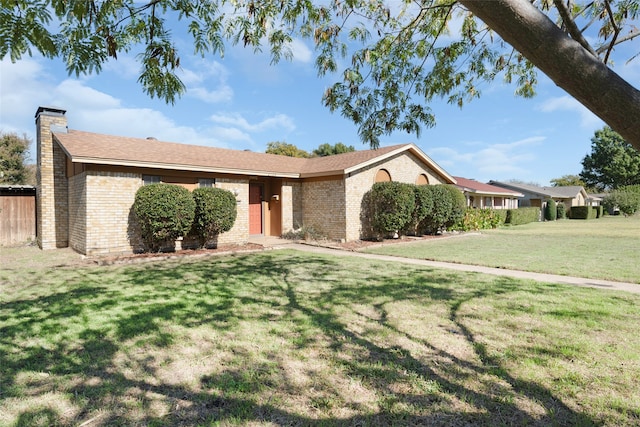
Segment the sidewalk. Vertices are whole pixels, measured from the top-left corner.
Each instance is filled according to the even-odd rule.
[[[597,279],[583,278],[559,275],[529,272],[471,265],[399,257],[342,250],[304,243],[288,243],[281,246],[276,244],[271,247],[277,249],[285,248],[308,252],[328,254],[340,256],[351,256],[390,262],[396,262],[414,265],[448,269],[467,272],[475,272],[492,275],[534,280],[544,282],[566,284],[577,286],[630,292],[640,294],[640,284],[610,281]]]

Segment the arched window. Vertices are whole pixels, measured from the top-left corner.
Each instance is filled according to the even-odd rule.
[[[427,185],[430,183],[426,174],[420,174],[416,179],[416,185]]]
[[[375,178],[375,182],[387,182],[391,181],[391,176],[387,170],[385,169],[380,169],[376,174]]]

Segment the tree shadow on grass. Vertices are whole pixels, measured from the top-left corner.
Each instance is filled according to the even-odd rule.
[[[73,425],[101,413],[100,424],[183,425],[219,422],[223,423],[270,422],[279,425],[503,425],[595,424],[594,420],[569,408],[544,387],[514,377],[483,350],[457,313],[462,305],[474,299],[521,291],[521,282],[500,277],[473,289],[456,286],[460,275],[431,269],[397,269],[389,265],[342,260],[328,256],[302,256],[292,252],[230,257],[177,264],[171,263],[121,268],[117,283],[106,283],[100,269],[82,274],[82,281],[67,291],[2,303],[0,323],[0,345],[4,351],[0,355],[0,400],[33,396],[61,387],[54,383],[24,382],[20,375],[30,372],[44,372],[58,377],[58,383],[70,378],[69,385],[62,387],[79,412],[68,418],[50,409],[31,408],[20,413],[15,422],[25,425],[36,418],[56,421],[51,424]],[[282,339],[303,351],[317,345],[318,332],[332,353],[340,353],[346,344],[356,349],[344,358],[333,356],[328,361],[378,396],[377,409],[352,407],[347,416],[332,415],[330,395],[335,391],[330,385],[320,384],[322,395],[311,403],[318,411],[291,409],[258,397],[280,392],[309,394],[282,375],[281,355],[271,353],[272,364],[265,364],[264,355],[241,353],[243,367],[230,366],[219,372],[203,375],[198,386],[164,383],[157,377],[158,365],[142,357],[145,377],[132,377],[120,371],[114,360],[125,342],[144,338],[144,349],[170,348],[180,337],[167,324],[189,329],[205,326],[214,331],[234,331],[238,322],[250,320],[290,323]],[[432,301],[448,306],[450,318],[476,353],[478,361],[463,359],[422,338],[418,338],[397,328],[387,317],[384,306],[388,301]],[[449,366],[437,368],[407,349],[375,341],[341,321],[340,312],[352,310],[353,303],[373,307],[378,325],[429,350],[433,355],[452,361]],[[463,385],[465,375],[484,376],[489,374],[509,384],[513,391],[543,405],[547,414],[535,417],[513,403]],[[434,390],[396,389],[411,376],[434,384]],[[473,410],[458,410],[446,400],[452,395],[467,402]],[[161,413],[150,408],[159,400],[167,410]],[[136,410],[131,410],[130,399],[137,401]],[[534,290],[541,293],[549,289],[541,286]]]

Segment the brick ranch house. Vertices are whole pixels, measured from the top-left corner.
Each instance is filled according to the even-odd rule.
[[[457,182],[456,185],[464,194],[467,202],[467,207],[483,209],[485,208],[496,209],[514,209],[518,208],[518,199],[525,195],[517,191],[479,182],[475,180],[454,176]]]
[[[237,197],[237,218],[233,229],[219,236],[218,244],[245,244],[252,235],[278,236],[303,225],[312,227],[330,239],[349,241],[361,238],[361,204],[363,196],[375,182],[389,180],[420,184],[455,184],[456,180],[413,144],[399,145],[332,156],[306,159],[244,151],[162,142],[156,140],[106,135],[68,129],[65,110],[40,106],[35,114],[37,133],[37,242],[42,249],[69,247],[85,255],[140,252],[143,248],[132,207],[137,189],[148,183],[160,182],[180,185],[191,190],[199,186],[214,186],[232,191]]]

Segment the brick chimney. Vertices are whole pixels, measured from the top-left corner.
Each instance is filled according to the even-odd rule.
[[[36,189],[37,205],[37,242],[42,250],[68,247],[68,190],[66,172],[66,157],[58,143],[54,141],[53,132],[67,132],[67,125],[66,110],[49,107],[39,107],[35,115],[37,156],[37,185]]]

